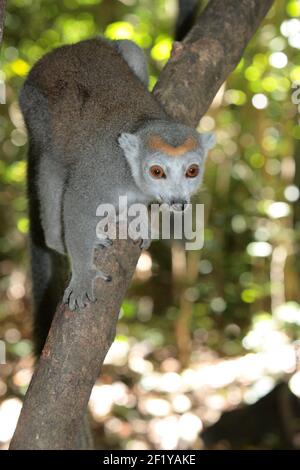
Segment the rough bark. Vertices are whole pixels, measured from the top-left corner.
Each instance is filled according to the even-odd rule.
[[[4,22],[5,12],[6,0],[0,0],[0,47],[1,45],[3,36],[3,32]]]
[[[97,262],[101,262],[101,270],[112,273],[113,282],[109,285],[99,281],[97,285],[97,302],[80,312],[71,312],[62,305],[58,308],[43,352],[38,364],[26,396],[17,428],[11,444],[11,449],[75,449],[80,425],[83,419],[92,387],[99,374],[105,356],[114,338],[120,305],[132,278],[139,255],[139,249],[130,242],[116,242],[112,248],[97,254]],[[201,16],[183,44],[176,44],[171,59],[163,71],[154,92],[171,116],[187,124],[195,126],[208,107],[219,87],[240,60],[243,50],[272,3],[272,0],[211,0],[210,4]]]
[[[102,363],[114,339],[121,303],[133,275],[140,251],[132,242],[119,241],[111,248],[97,252],[95,260],[97,264],[105,265],[107,272],[111,273],[113,279],[111,283],[97,282],[96,292],[97,302],[90,305],[84,310],[71,312],[63,304],[59,306],[53,321],[47,341],[40,358],[32,381],[27,392],[19,423],[11,445],[11,449],[72,449],[79,433],[81,424],[84,418],[90,393],[93,386],[99,374]]]
[[[156,96],[164,106],[169,115],[178,120],[192,126],[196,126],[200,118],[204,115],[221,85],[238,63],[248,42],[251,38],[272,4],[273,0],[215,0],[211,0],[207,7],[199,17],[195,25],[182,43],[174,43],[171,59],[161,73],[160,78],[154,90]]]

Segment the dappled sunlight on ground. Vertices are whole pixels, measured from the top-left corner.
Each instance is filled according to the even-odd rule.
[[[180,365],[176,357],[168,357],[159,363],[152,345],[148,340],[138,342],[133,338],[117,338],[106,359],[102,377],[94,386],[89,403],[97,442],[109,448],[109,442],[114,448],[137,449],[186,449],[204,448],[199,434],[203,429],[217,421],[222,413],[245,404],[252,404],[270,391],[279,379],[289,380],[290,387],[293,393],[300,397],[300,373],[297,368],[298,343],[292,344],[284,334],[276,329],[274,324],[261,319],[247,335],[244,341],[248,346],[255,344],[258,351],[225,360],[205,348],[193,351],[191,363],[187,368],[180,370]],[[22,403],[21,399],[29,383],[32,372],[32,359],[28,358],[10,366],[5,366],[8,371],[7,381],[12,383],[17,395],[10,393],[0,406],[0,440],[2,450],[7,447],[14,431]],[[4,382],[0,379],[0,388],[4,394]]]

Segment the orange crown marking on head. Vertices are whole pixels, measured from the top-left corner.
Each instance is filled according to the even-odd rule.
[[[149,138],[148,144],[151,149],[160,151],[170,156],[178,156],[183,154],[189,151],[195,150],[197,147],[197,141],[193,137],[189,137],[181,144],[175,147],[171,145],[164,141],[159,135],[154,135]]]

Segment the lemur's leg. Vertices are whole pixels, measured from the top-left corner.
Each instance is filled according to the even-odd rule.
[[[37,180],[37,190],[40,203],[40,209],[42,226],[44,233],[46,245],[50,248],[60,253],[65,253],[62,230],[62,202],[64,182],[64,170],[58,158],[55,157],[52,151],[51,122],[51,117],[47,100],[34,83],[26,82],[21,91],[20,96],[20,105],[27,125],[34,139],[34,148],[32,148],[29,166],[36,172],[35,181],[29,182],[34,185]],[[29,194],[34,192],[34,188],[28,187]]]
[[[148,78],[149,80],[148,74],[146,58],[143,50],[139,47],[133,42],[129,40],[118,40],[114,41],[115,46],[116,44],[117,49],[122,56],[128,64],[138,78],[148,87]]]
[[[62,212],[64,180],[65,180],[64,169],[57,161],[53,159],[53,156],[45,153],[40,158],[38,184],[38,190],[40,203],[42,227],[43,227],[46,245],[50,248],[60,253],[65,254],[65,248],[63,239]]]
[[[66,191],[64,198],[64,217],[65,239],[68,254],[70,259],[72,276],[69,284],[65,291],[63,301],[68,304],[70,309],[83,308],[90,301],[95,301],[94,290],[94,282],[96,278],[100,278],[106,281],[110,281],[111,277],[105,274],[94,266],[93,262],[96,234],[96,228],[97,222],[96,213],[92,214],[92,206],[88,198],[79,197],[76,191],[69,187]]]

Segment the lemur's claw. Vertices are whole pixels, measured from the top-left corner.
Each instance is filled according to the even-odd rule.
[[[111,276],[106,275],[102,271],[95,269],[91,269],[86,273],[79,278],[73,275],[69,284],[64,293],[63,299],[63,303],[67,304],[70,310],[83,309],[89,304],[87,303],[93,303],[97,300],[94,294],[94,282],[96,278],[100,278],[107,282],[111,281]]]
[[[151,240],[149,239],[140,239],[140,241],[139,246],[141,250],[145,250],[149,248],[151,244]]]
[[[148,249],[151,244],[151,239],[145,238],[147,239],[139,238],[135,238],[137,239],[132,238],[132,243],[136,246],[140,246],[138,247],[142,250]]]
[[[102,238],[104,239],[97,239],[95,245],[97,247],[103,249],[107,247],[108,247],[112,246],[113,242],[111,239],[107,238]]]

